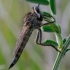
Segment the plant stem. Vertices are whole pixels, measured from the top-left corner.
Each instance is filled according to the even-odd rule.
[[[62,52],[60,54],[59,52],[56,59],[52,70],[58,70],[58,68],[60,64],[61,60],[65,54],[68,47],[70,43],[70,35],[67,40],[64,44],[62,50]]]
[[[58,68],[60,64],[62,58],[62,54],[60,53],[59,52],[56,59],[52,70],[58,70]]]

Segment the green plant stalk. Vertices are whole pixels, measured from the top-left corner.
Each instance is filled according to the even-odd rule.
[[[52,70],[58,70],[58,68],[60,64],[61,60],[65,54],[68,47],[70,43],[70,35],[67,40],[64,44],[62,50],[62,52],[60,54],[59,52],[56,59]]]
[[[60,54],[59,51],[54,64],[52,70],[58,70],[59,64],[60,66],[61,58],[62,60],[64,53],[65,55],[66,49],[67,48],[63,48],[67,46],[66,43],[63,45],[63,41],[61,33],[61,29],[60,25],[54,22],[54,23],[50,25],[53,31],[55,32],[56,40],[58,44],[58,48],[61,49],[62,52]],[[53,21],[50,19],[48,19],[48,21]],[[68,42],[67,41],[67,43],[68,43]]]
[[[60,34],[55,33],[57,44],[58,42],[58,47],[60,50],[63,46],[63,42],[62,35]]]

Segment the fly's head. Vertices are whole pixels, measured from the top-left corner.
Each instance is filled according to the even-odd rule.
[[[25,24],[23,25],[26,25],[24,26],[31,25],[31,28],[38,29],[40,27],[41,23],[41,22],[43,19],[42,14],[40,10],[39,6],[39,5],[32,8],[32,12],[27,13],[24,18],[24,22]]]
[[[39,3],[38,6],[34,6],[32,9],[33,13],[35,13],[37,16],[38,21],[42,21],[43,19],[42,14],[39,7]]]

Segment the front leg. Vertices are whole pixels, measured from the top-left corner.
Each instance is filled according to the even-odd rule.
[[[40,28],[38,30],[37,39],[36,37],[36,42],[38,45],[45,46],[51,46],[52,47],[57,51],[61,52],[56,46],[51,43],[50,44],[48,43],[42,43],[42,32]]]
[[[47,23],[41,24],[40,27],[44,26],[45,25],[49,25],[54,23],[55,22],[56,22],[55,18],[53,16],[49,16],[43,15],[43,19],[46,21],[47,21]],[[47,20],[46,19],[46,18],[50,18],[51,19],[52,18],[54,20],[51,21]]]

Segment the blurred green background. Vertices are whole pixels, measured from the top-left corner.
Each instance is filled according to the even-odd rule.
[[[14,48],[20,32],[21,32],[22,26],[23,24],[21,23],[22,21],[23,16],[28,12],[31,11],[31,6],[35,6],[35,4],[29,3],[22,0],[0,0],[0,70],[8,70],[9,64],[10,66],[11,61],[13,58],[13,54]],[[43,47],[36,44],[35,41],[36,36],[37,32],[37,30],[34,30],[34,31],[31,36],[24,50],[24,51],[21,56],[19,60],[16,65],[12,68],[10,69],[13,70],[51,70],[57,54],[57,51],[50,47],[44,47],[43,45]],[[62,34],[63,38],[68,36],[70,33],[70,26],[69,28],[70,24],[70,0],[56,0],[57,15],[56,16],[57,24],[58,22],[61,26],[62,30]],[[60,64],[59,70],[70,70],[70,52],[67,52],[66,56],[65,56],[61,62],[61,66]],[[55,40],[55,38],[54,33],[47,33],[43,32],[43,41],[47,39],[51,39]],[[49,12],[49,8],[48,10],[47,6],[41,6],[41,10],[44,10]]]

